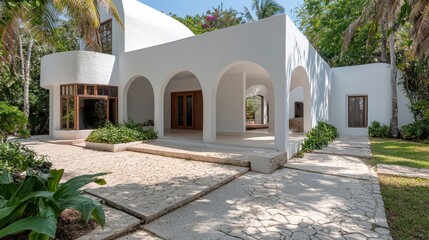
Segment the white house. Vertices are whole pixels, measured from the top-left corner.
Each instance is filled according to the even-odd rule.
[[[320,121],[327,121],[335,125],[343,135],[367,135],[367,124],[375,120],[388,124],[391,116],[390,91],[390,70],[387,64],[374,64],[337,68],[331,68],[316,51],[306,38],[286,15],[282,15],[196,36],[181,23],[135,0],[114,1],[125,26],[123,30],[108,14],[103,14],[101,32],[104,53],[77,51],[51,54],[42,58],[41,86],[50,90],[50,134],[55,139],[74,139],[86,137],[91,130],[107,120],[120,122],[129,119],[139,122],[154,121],[154,127],[160,137],[167,135],[174,129],[185,129],[179,132],[186,135],[185,128],[194,131],[202,130],[202,142],[215,142],[220,133],[246,133],[246,97],[259,96],[261,107],[256,114],[254,122],[267,127],[267,131],[272,137],[272,147],[280,151],[287,151],[292,124],[294,131],[308,131]],[[408,101],[398,85],[399,122],[402,126],[413,120],[406,106]]]

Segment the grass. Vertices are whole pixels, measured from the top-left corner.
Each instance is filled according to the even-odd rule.
[[[393,139],[371,138],[371,146],[373,155],[372,162],[374,165],[379,163],[400,165],[404,166],[420,168],[429,168],[429,144],[420,143],[401,140],[397,139]]]
[[[395,239],[399,239],[403,240],[410,239],[429,239],[429,179],[407,178],[402,177],[386,176],[380,175],[379,177],[382,195],[384,200],[387,218],[392,236]]]

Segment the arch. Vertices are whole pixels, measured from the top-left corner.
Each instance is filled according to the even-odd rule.
[[[168,77],[161,88],[161,92],[160,96],[163,96],[163,119],[165,129],[173,128],[177,128],[201,130],[203,129],[203,100],[202,85],[200,80],[193,72],[184,70],[186,71],[177,71]]]
[[[273,120],[268,122],[270,132],[274,132],[274,111],[269,111],[268,109],[274,109],[274,90],[272,78],[266,69],[257,63],[249,61],[239,61],[228,64],[219,74],[215,85],[216,95],[216,132],[246,132],[246,104],[247,90],[251,91],[255,90],[255,92],[265,89],[269,105],[267,106],[267,111],[270,115],[268,119]]]
[[[298,89],[298,88],[302,88],[304,109],[303,114],[303,131],[306,132],[310,131],[313,126],[312,118],[313,120],[312,106],[311,87],[309,78],[306,70],[302,66],[298,66],[293,70],[291,80],[290,78],[289,90],[288,94],[289,102],[291,102],[291,92]]]
[[[259,85],[253,85],[247,88],[246,93],[246,105],[247,121],[246,125],[252,124],[260,126],[257,128],[265,128],[265,126],[268,122],[267,107],[269,104],[269,100],[267,99],[268,93],[267,88],[263,85],[257,84]],[[249,116],[251,121],[249,123]],[[246,126],[247,129],[250,126]]]
[[[154,90],[150,81],[146,77],[138,75],[130,79],[125,86],[124,91],[124,103],[126,100],[126,119],[123,120],[131,120],[139,123],[146,124],[154,124]]]

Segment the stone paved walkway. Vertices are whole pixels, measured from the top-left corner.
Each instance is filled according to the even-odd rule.
[[[372,156],[372,154],[370,146],[370,142],[368,137],[358,136],[341,136],[327,147],[321,150],[316,150],[312,152],[319,153],[335,155],[348,156],[357,157],[366,159],[370,159]]]
[[[115,153],[96,151],[80,147],[65,145],[56,145],[39,142],[34,142],[27,145],[38,152],[49,156],[54,168],[65,168],[65,174],[64,179],[68,179],[77,175],[104,172],[111,172],[104,177],[107,182],[106,186],[91,185],[87,192],[105,200],[111,205],[128,213],[138,218],[144,222],[148,222],[176,208],[184,205],[247,172],[247,168],[209,163],[197,162],[132,152],[119,152]]]
[[[378,181],[376,174],[365,162],[354,157],[322,154],[308,154],[302,159],[293,159],[281,169],[270,175],[261,174],[250,172],[217,190],[186,206],[160,218],[143,227],[165,239],[391,239],[387,223]],[[365,150],[370,146],[362,146]]]
[[[429,179],[429,169],[425,169],[409,167],[396,165],[386,164],[377,164],[377,171],[379,174],[392,175],[408,177],[419,178],[425,178]]]

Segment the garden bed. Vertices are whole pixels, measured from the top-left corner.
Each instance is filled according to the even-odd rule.
[[[121,143],[116,144],[100,143],[86,142],[86,148],[103,151],[115,152],[124,151],[129,147],[135,145],[142,143],[142,141],[135,141],[137,142]]]

